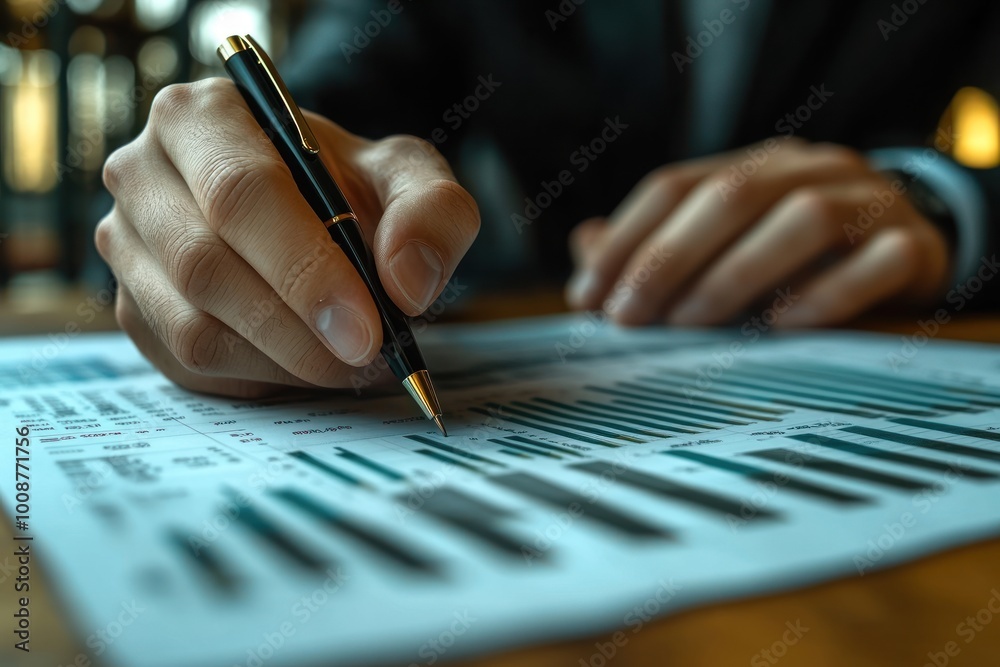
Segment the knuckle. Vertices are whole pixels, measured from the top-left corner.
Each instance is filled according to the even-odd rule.
[[[239,218],[241,212],[247,207],[257,206],[261,200],[261,193],[290,177],[287,166],[274,159],[220,159],[202,173],[198,187],[204,194],[205,212],[209,225],[223,237],[227,226]]]
[[[150,119],[155,122],[186,113],[193,101],[193,84],[170,84],[161,89],[154,97],[150,109]]]
[[[787,211],[791,216],[824,226],[834,218],[834,204],[826,193],[821,189],[807,186],[796,189],[787,196],[784,202]]]
[[[193,303],[200,300],[212,284],[220,280],[219,273],[228,257],[230,249],[219,241],[202,238],[195,238],[184,241],[179,245],[169,263],[171,278],[182,296]]]
[[[682,178],[675,169],[668,167],[660,167],[651,172],[644,180],[646,184],[668,198],[674,198],[679,196],[683,188]]]
[[[834,168],[853,171],[867,169],[867,162],[861,154],[847,147],[837,144],[825,142],[821,142],[813,145],[812,149],[814,154],[826,165]]]
[[[329,275],[328,271],[323,271],[323,267],[328,266],[332,261],[332,254],[321,246],[317,246],[289,266],[279,285],[275,286],[278,293],[286,302],[293,303],[310,301],[307,295],[312,283],[311,278],[315,275]]]
[[[194,84],[194,90],[197,91],[199,99],[205,104],[209,105],[213,109],[217,108],[217,103],[224,100],[232,98],[235,91],[235,86],[230,79],[222,77],[212,77],[203,79]]]
[[[389,152],[401,154],[405,157],[412,155],[421,155],[425,157],[439,157],[440,154],[432,143],[422,138],[416,136],[404,134],[399,134],[387,137],[381,143],[382,147]]]
[[[114,232],[113,225],[115,224],[113,214],[109,214],[102,219],[95,228],[94,237],[95,246],[99,254],[106,262],[110,262],[112,243],[112,239]]]
[[[780,135],[774,138],[785,145],[785,147],[795,150],[800,150],[809,146],[809,142],[798,136],[786,136]]]
[[[448,179],[436,179],[427,183],[427,195],[431,204],[447,215],[448,219],[457,220],[475,234],[480,228],[480,214],[478,204],[469,192],[455,181]]]
[[[181,366],[190,372],[203,375],[212,374],[218,368],[225,350],[222,338],[224,331],[223,326],[214,318],[204,313],[199,312],[178,318],[168,324],[167,343],[170,351]]]
[[[894,248],[894,255],[900,266],[907,270],[917,267],[922,263],[923,255],[923,247],[916,235],[907,230],[899,229],[887,233],[891,234],[891,238]]]
[[[136,167],[137,159],[133,142],[114,151],[105,162],[102,172],[102,179],[106,189],[115,197],[122,183]]]

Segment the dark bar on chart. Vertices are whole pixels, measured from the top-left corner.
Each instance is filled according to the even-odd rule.
[[[599,446],[611,448],[618,448],[620,445],[599,440],[542,424],[504,414],[499,416],[489,411],[479,408],[469,408],[470,411],[486,416],[492,419],[498,419],[523,426],[547,432],[567,439]]]
[[[404,475],[373,460],[338,446],[338,456],[367,468],[393,481],[402,481],[406,479]]]
[[[858,426],[852,426],[841,429],[841,430],[864,436],[900,443],[914,447],[977,458],[1000,463],[1000,452],[954,443],[888,431]]]
[[[581,419],[595,425],[622,430],[646,437],[659,438],[671,437],[666,433],[657,431],[655,427],[637,428],[642,425],[633,420],[626,420],[620,415],[612,415],[602,414],[578,406],[570,405],[549,399],[541,398],[532,398],[536,402],[550,407],[542,408],[516,401],[512,404],[570,419]]]
[[[437,461],[452,465],[480,474],[486,474],[482,470],[461,460],[447,456],[438,451],[421,448],[413,451],[418,454],[431,458]]]
[[[325,462],[308,453],[301,451],[288,452],[289,456],[305,463],[335,478],[354,486],[363,487],[369,487],[364,481]]]
[[[769,470],[726,459],[711,456],[686,450],[668,450],[660,453],[666,455],[697,462],[725,471],[735,473],[757,482],[768,483],[805,495],[844,505],[869,503],[870,498],[805,480],[793,478],[782,472]]]
[[[781,381],[751,376],[751,379],[742,380],[731,376],[737,375],[739,371],[734,371],[719,381],[724,384],[772,393],[784,396],[803,397],[807,399],[844,405],[855,408],[914,415],[933,415],[934,411],[911,409],[884,404],[857,400],[853,396],[842,397],[840,392],[829,389],[819,390],[826,393],[817,393],[813,390],[784,386]]]
[[[788,436],[792,439],[860,456],[882,460],[939,473],[955,472],[954,464],[907,454],[879,449],[856,443],[814,434],[800,434]],[[974,479],[996,479],[997,475],[993,473],[979,469],[963,466],[961,470],[962,474]]]
[[[722,416],[703,413],[708,412],[715,412],[710,410],[686,404],[682,401],[673,400],[664,398],[660,389],[652,388],[629,382],[616,382],[615,384],[623,390],[629,392],[637,392],[629,394],[633,398],[654,403],[660,406],[668,405],[671,413],[695,419],[702,419],[729,425],[744,425],[758,418],[754,416],[745,416],[738,420],[729,415]]]
[[[549,451],[531,448],[524,445],[500,439],[490,439],[487,441],[505,448],[500,450],[505,452],[505,449],[512,449],[517,451],[507,453],[518,456],[524,456],[528,454],[532,456],[538,456],[561,460],[562,457]]]
[[[533,457],[521,451],[517,451],[513,449],[507,448],[503,448],[497,451],[516,458],[523,459],[530,459]]]
[[[281,500],[338,533],[354,540],[397,564],[407,569],[424,573],[438,573],[438,566],[431,560],[413,552],[355,521],[349,519],[333,509],[298,490],[285,488],[272,492],[273,497]]]
[[[917,491],[931,488],[932,484],[893,474],[882,472],[837,461],[817,457],[811,454],[782,448],[765,449],[745,453],[746,455],[794,466],[801,466],[807,469],[864,481],[900,490]]]
[[[697,411],[703,413],[707,413],[724,416],[724,418],[742,420],[730,422],[736,424],[745,421],[781,421],[770,411],[763,414],[727,408],[694,404],[694,400],[671,398],[666,398],[675,394],[661,386],[651,387],[635,382],[621,382],[615,383],[619,386],[627,389],[655,394],[657,402]],[[658,384],[655,378],[644,379],[639,377],[636,381]]]
[[[613,402],[640,408],[649,411],[662,410],[662,413],[653,412],[660,418],[682,427],[709,430],[721,428],[720,424],[734,424],[730,421],[714,419],[707,416],[674,409],[667,410],[653,398],[635,393],[607,387],[587,386],[587,389],[617,397]],[[691,421],[673,416],[679,415],[703,421]],[[585,401],[580,401],[585,404],[590,404]],[[636,404],[635,400],[642,401]],[[624,399],[635,399],[629,401]],[[647,413],[647,418],[651,415]]]
[[[929,397],[918,391],[874,386],[875,391],[858,387],[860,383],[858,378],[838,378],[827,375],[828,379],[817,381],[802,379],[802,371],[778,367],[755,366],[753,371],[732,371],[737,374],[771,378],[776,382],[784,382],[795,385],[811,387],[852,396],[864,396],[878,400],[888,401],[899,404],[917,404],[936,411],[971,411],[972,409],[956,400],[943,397]],[[870,385],[878,383],[863,382],[863,386],[872,388]]]
[[[489,478],[495,483],[508,489],[525,495],[559,510],[566,511],[574,505],[578,506],[583,516],[618,532],[634,537],[671,537],[670,532],[601,503],[595,502],[575,492],[553,484],[533,475],[525,473],[510,473]]]
[[[628,415],[628,418],[636,423],[645,424],[652,424],[658,429],[681,434],[695,434],[701,431],[678,426],[669,420],[653,412],[643,412],[622,408],[617,405],[609,405],[587,400],[579,400],[580,405],[590,409],[615,413],[621,415]],[[700,429],[709,428],[715,428],[707,426]],[[656,409],[650,406],[650,410]]]
[[[500,467],[507,467],[506,464],[494,461],[490,459],[454,446],[438,442],[431,438],[419,435],[406,435],[404,437],[410,440],[433,447],[444,452],[478,463],[486,463]]]
[[[906,418],[891,419],[891,421],[902,424],[930,430],[934,430],[967,437],[1000,442],[1000,432],[991,431],[928,421]]]
[[[512,512],[495,506],[463,492],[444,487],[423,500],[422,508],[438,520],[509,557],[523,558],[526,549],[530,551],[532,557],[543,561],[548,559],[548,552],[538,552],[527,545],[529,541],[509,535],[497,525],[503,520],[513,516]],[[397,501],[406,505],[409,499],[404,494],[396,497]]]
[[[181,531],[172,528],[167,530],[168,541],[178,550],[184,553],[186,559],[204,573],[209,578],[216,588],[226,595],[232,595],[241,587],[242,583],[241,579],[222,563],[217,552],[217,544],[208,544],[198,539],[197,553],[189,540]]]
[[[492,403],[488,403],[487,407],[492,408],[501,413],[508,413],[549,423],[559,427],[574,429],[595,436],[621,440],[633,443],[640,443],[645,441],[636,437],[599,427],[582,424],[576,422],[551,417],[551,410],[547,415],[545,410],[541,408],[534,408],[532,413],[518,408]],[[533,414],[533,412],[545,415]]]
[[[783,397],[779,395],[769,395],[763,396],[747,391],[719,386],[723,382],[719,380],[712,388],[713,393],[760,401],[763,401],[823,412],[835,412],[839,414],[846,414],[854,416],[870,418],[879,418],[881,414],[865,410],[851,408],[828,404],[820,404]],[[675,371],[677,375],[690,377],[692,379],[697,379],[697,374],[683,371]],[[768,392],[774,394],[781,392]]]
[[[912,387],[950,394],[960,394],[966,397],[963,400],[991,407],[1000,407],[1000,394],[995,394],[991,392],[971,388],[928,382],[915,379],[906,378],[904,388]],[[885,375],[852,368],[851,373],[862,378],[885,383],[895,381]],[[828,373],[839,373],[843,370],[823,365],[810,364]]]
[[[545,449],[558,454],[580,457],[585,457],[585,455],[570,448],[560,447],[555,445],[523,436],[517,435],[503,438],[504,441],[513,441],[534,447]]]
[[[733,499],[632,469],[618,470],[614,463],[603,461],[592,461],[573,465],[569,467],[606,479],[619,480],[628,485],[661,497],[698,507],[724,517],[729,515],[740,516],[745,509],[744,503]],[[773,511],[757,507],[753,519],[777,519],[780,515]]]
[[[312,553],[303,547],[290,535],[276,524],[267,518],[251,505],[242,507],[238,516],[235,521],[238,525],[242,525],[264,543],[305,569],[315,572],[325,572],[333,563]],[[235,492],[227,492],[230,497],[239,497]]]
[[[663,386],[661,390],[668,395],[687,401],[692,401],[730,408],[740,411],[744,411],[752,413],[763,413],[776,416],[787,414],[789,410],[782,408],[776,408],[763,405],[737,402],[704,396],[705,392],[699,389],[694,389],[689,385],[678,383],[669,379],[655,376],[639,376],[643,381],[652,382]],[[695,391],[700,395],[696,399],[691,396]]]

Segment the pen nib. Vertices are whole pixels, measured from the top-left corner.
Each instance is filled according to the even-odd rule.
[[[436,393],[426,370],[422,370],[413,373],[404,380],[403,384],[407,391],[416,402],[427,419],[432,420],[445,437],[447,432],[441,419],[442,411]]]

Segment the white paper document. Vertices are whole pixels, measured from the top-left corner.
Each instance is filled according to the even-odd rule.
[[[997,347],[849,333],[760,336],[758,331],[620,330],[579,316],[433,330],[421,338],[451,434],[443,438],[404,394],[357,397],[350,391],[246,401],[196,395],[176,387],[148,366],[122,335],[0,342],[2,430],[13,444],[0,464],[0,500],[18,546],[29,549],[33,563],[44,566],[90,661],[127,667],[251,667],[372,664],[425,665],[507,647],[619,629],[631,637],[657,617],[710,601],[778,590],[839,576],[859,577],[890,564],[1000,533],[1000,355]]]

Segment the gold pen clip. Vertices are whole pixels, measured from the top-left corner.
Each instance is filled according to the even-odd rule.
[[[312,154],[319,154],[319,144],[300,110],[293,100],[285,84],[278,73],[276,68],[265,51],[248,33],[244,36],[230,36],[218,49],[219,56],[225,61],[237,53],[248,50],[253,52],[273,83],[298,132],[302,148]]]

